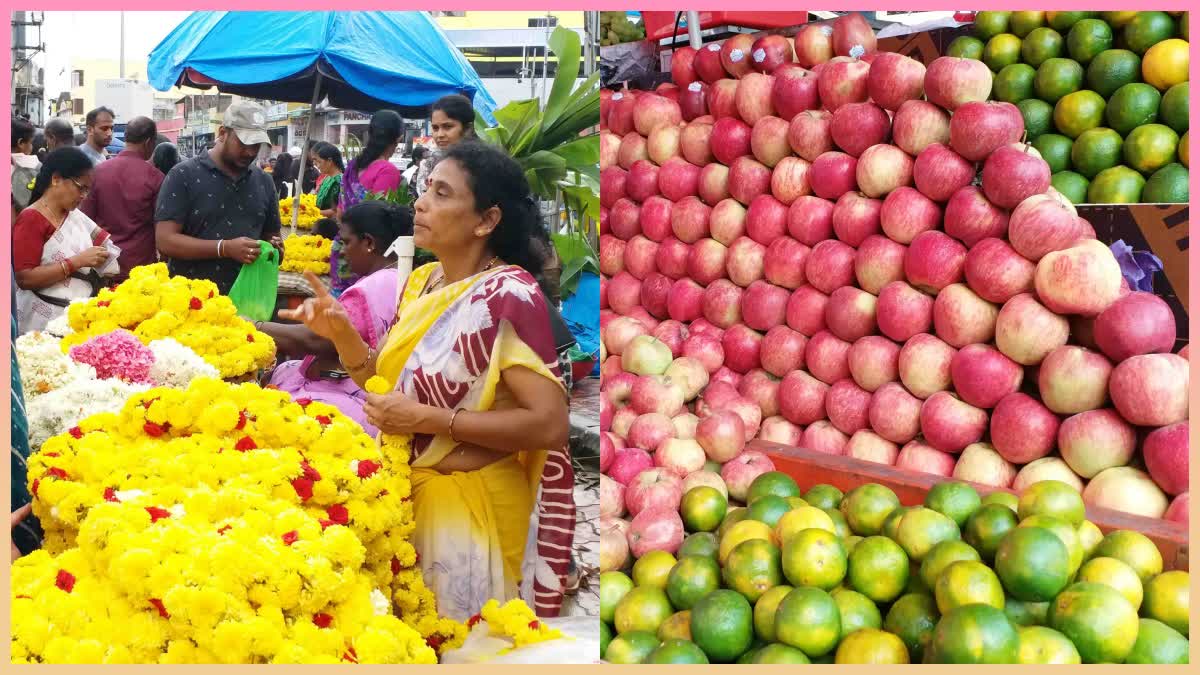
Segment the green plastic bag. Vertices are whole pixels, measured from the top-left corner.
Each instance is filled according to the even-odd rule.
[[[238,276],[230,291],[229,296],[241,316],[252,321],[269,321],[273,317],[277,300],[279,257],[278,251],[266,241],[260,241],[260,254],[253,263],[242,266]]]

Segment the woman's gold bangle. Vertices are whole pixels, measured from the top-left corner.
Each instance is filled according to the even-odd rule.
[[[366,356],[362,362],[354,366],[349,366],[339,357],[339,362],[349,371],[358,371],[363,369],[370,361],[373,355],[374,351],[373,349],[369,347]]]
[[[458,443],[458,439],[455,438],[453,429],[455,420],[457,416],[463,409],[459,408],[454,410],[450,419],[448,426],[448,433],[450,438],[453,442]]]

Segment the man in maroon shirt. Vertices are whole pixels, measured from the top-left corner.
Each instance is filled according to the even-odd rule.
[[[115,157],[95,167],[91,191],[81,205],[81,210],[99,225],[110,233],[114,242],[121,250],[119,260],[120,273],[116,281],[124,281],[132,268],[157,262],[155,239],[154,210],[164,175],[150,162],[157,135],[156,122],[146,117],[135,117],[125,126],[125,149]]]

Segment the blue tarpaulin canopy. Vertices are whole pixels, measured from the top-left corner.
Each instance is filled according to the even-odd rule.
[[[150,53],[148,67],[149,84],[162,91],[176,85],[203,88],[215,86],[222,92],[278,101],[305,102],[327,99],[333,107],[369,112],[385,108],[396,110],[407,117],[426,117],[429,105],[443,95],[459,93],[467,96],[490,124],[496,104],[467,59],[447,38],[428,13],[371,11],[307,12],[200,11],[192,13]]]

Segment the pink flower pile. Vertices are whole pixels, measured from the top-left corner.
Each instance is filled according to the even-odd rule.
[[[144,345],[131,333],[125,330],[118,330],[92,339],[70,349],[70,356],[77,362],[93,366],[100,379],[116,378],[129,383],[151,383],[150,371],[155,361],[152,351]]]

